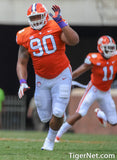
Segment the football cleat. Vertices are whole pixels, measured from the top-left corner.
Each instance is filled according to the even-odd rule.
[[[103,36],[98,39],[97,45],[97,48],[98,52],[102,54],[104,57],[108,59],[109,58],[115,55],[116,53],[116,46],[115,42],[113,38],[107,35]]]
[[[93,111],[95,112],[98,119],[102,125],[103,127],[107,127],[107,122],[103,119],[97,116],[98,112],[101,111],[99,108],[97,108]],[[103,113],[103,112],[102,111],[102,113]]]
[[[60,138],[57,136],[56,135],[55,142],[55,143],[59,143],[60,142]]]
[[[35,3],[33,4],[29,7],[29,8],[27,12],[28,21],[30,25],[33,29],[38,30],[42,29],[42,27],[43,27],[47,24],[49,17],[48,12],[46,8],[43,4],[39,3]],[[39,18],[35,20],[35,18],[33,21],[34,16],[35,17]]]
[[[54,142],[50,140],[47,138],[46,138],[44,143],[41,149],[42,150],[52,151],[54,147]]]

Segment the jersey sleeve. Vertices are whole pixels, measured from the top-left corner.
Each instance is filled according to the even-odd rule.
[[[16,43],[19,45],[21,45],[25,47],[25,48],[29,48],[27,46],[27,41],[25,29],[21,29],[23,30],[18,31],[16,35]]]
[[[21,33],[25,30],[23,29],[19,31],[18,31],[16,35],[16,42],[18,45],[22,45],[23,41],[23,38]]]
[[[93,63],[91,62],[91,58],[90,54],[88,54],[85,59],[84,62],[84,63],[89,64]]]
[[[84,63],[89,64],[94,64],[95,65],[96,64],[98,59],[99,59],[99,54],[97,53],[89,53],[86,57],[84,61]]]

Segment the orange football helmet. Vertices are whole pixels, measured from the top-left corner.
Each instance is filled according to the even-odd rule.
[[[114,55],[115,55],[116,48],[116,44],[113,38],[107,35],[103,36],[102,36],[98,39],[97,44],[97,49],[104,57],[108,59],[109,58]]]
[[[29,7],[29,8],[27,12],[28,21],[30,25],[33,29],[38,30],[42,29],[42,27],[43,27],[47,24],[49,17],[48,12],[46,8],[43,4],[39,3],[35,3],[33,4]],[[35,16],[38,16],[38,20],[36,19],[37,20],[33,20],[31,19]]]

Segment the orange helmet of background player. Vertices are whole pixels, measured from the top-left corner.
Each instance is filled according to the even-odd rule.
[[[103,36],[98,39],[97,45],[97,49],[105,58],[109,58],[114,55],[115,55],[116,47],[116,46],[115,42],[113,38],[107,35]]]
[[[42,29],[47,23],[49,18],[47,9],[46,8],[43,4],[39,3],[35,3],[33,4],[29,7],[29,8],[27,12],[28,21],[30,25],[33,29],[38,30]],[[37,20],[33,20],[32,22],[31,17],[34,17],[32,16],[37,16],[40,18]]]

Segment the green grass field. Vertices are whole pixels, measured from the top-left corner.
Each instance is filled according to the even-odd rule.
[[[55,146],[54,151],[43,151],[40,149],[47,134],[46,132],[25,131],[0,131],[0,160],[79,160],[106,160],[113,159],[117,160],[117,136],[115,135],[85,135],[69,133],[64,134],[62,138],[60,143],[56,143]],[[110,154],[114,154],[115,157],[113,157],[109,158]],[[104,156],[100,158],[95,157],[98,155],[99,156]],[[91,157],[86,157],[89,156]]]

